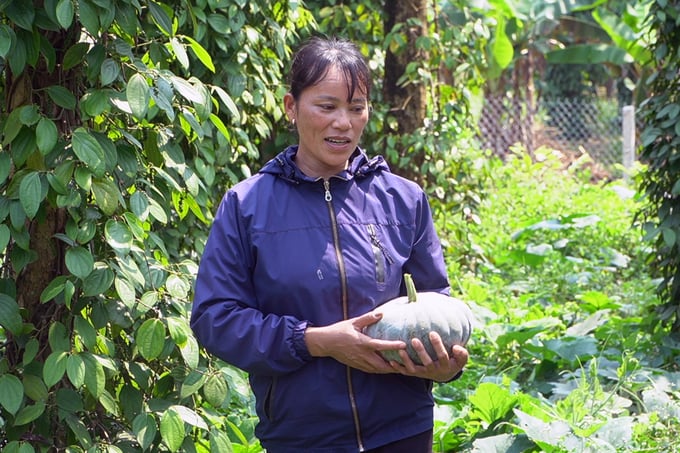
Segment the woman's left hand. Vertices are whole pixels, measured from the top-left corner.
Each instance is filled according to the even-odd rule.
[[[403,364],[393,361],[390,362],[393,369],[397,372],[405,375],[418,377],[440,382],[445,382],[449,381],[461,371],[468,361],[469,355],[467,349],[458,345],[454,345],[451,351],[447,351],[439,335],[435,332],[430,332],[429,337],[437,357],[436,360],[429,356],[423,344],[420,340],[414,338],[411,342],[423,365],[418,365],[413,362],[404,349],[399,351]]]

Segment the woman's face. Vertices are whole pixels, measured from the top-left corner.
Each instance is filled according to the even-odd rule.
[[[364,128],[368,121],[368,100],[364,90],[360,87],[356,89],[353,98],[348,102],[348,83],[341,71],[334,67],[330,67],[325,77],[318,84],[305,88],[296,101],[289,92],[284,98],[284,106],[289,119],[296,124],[299,137],[299,147],[296,157],[297,166],[308,176],[327,178],[345,169],[348,159],[357,146]]]

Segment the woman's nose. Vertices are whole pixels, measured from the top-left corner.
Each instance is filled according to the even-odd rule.
[[[341,129],[347,129],[351,128],[351,124],[349,112],[343,109],[338,109],[334,121],[334,127]]]

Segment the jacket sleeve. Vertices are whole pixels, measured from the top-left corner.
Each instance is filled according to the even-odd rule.
[[[308,322],[290,317],[262,313],[257,307],[256,293],[251,276],[254,262],[244,221],[240,213],[238,196],[232,190],[226,194],[219,207],[201,259],[195,285],[195,290],[190,325],[197,339],[209,353],[249,373],[267,375],[285,374],[294,371],[312,359],[304,343],[304,333]]]
[[[426,194],[422,191],[415,211],[415,224],[416,228],[413,246],[410,257],[404,266],[404,272],[411,274],[416,288],[420,291],[431,291],[449,295],[450,289],[447,270],[443,254],[442,246],[434,225],[431,209]],[[405,288],[402,288],[402,293],[405,294]]]

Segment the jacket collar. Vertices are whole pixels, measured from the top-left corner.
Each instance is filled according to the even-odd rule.
[[[312,178],[304,174],[298,167],[295,162],[294,157],[298,150],[298,145],[292,145],[287,148],[265,164],[259,172],[276,175],[284,179],[297,183],[305,181],[313,182],[320,178]],[[354,178],[364,177],[374,172],[381,171],[389,171],[389,167],[382,156],[377,156],[369,159],[365,152],[362,148],[358,147],[350,157],[348,168],[334,176],[346,180]]]

